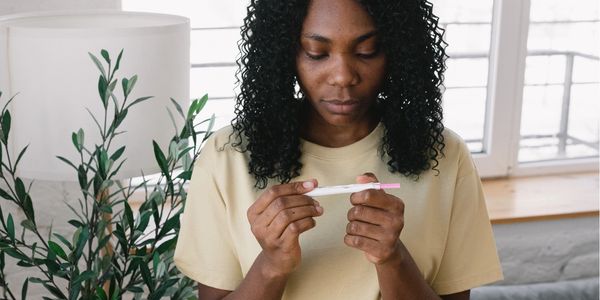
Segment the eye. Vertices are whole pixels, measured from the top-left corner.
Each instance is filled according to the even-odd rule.
[[[325,54],[311,54],[307,52],[305,52],[306,55],[309,59],[314,60],[321,60],[328,56]]]
[[[361,58],[366,59],[368,59],[376,57],[379,53],[378,51],[372,51],[374,52],[364,53],[357,53],[356,55]]]

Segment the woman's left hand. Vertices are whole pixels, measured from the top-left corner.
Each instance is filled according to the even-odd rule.
[[[390,260],[401,259],[400,242],[399,237],[404,225],[404,204],[402,200],[381,190],[371,189],[351,194],[350,201],[354,207],[349,210],[347,215],[348,221],[344,242],[349,246],[363,251],[368,260],[377,265],[382,264]],[[366,173],[357,177],[357,183],[379,182],[373,173]]]

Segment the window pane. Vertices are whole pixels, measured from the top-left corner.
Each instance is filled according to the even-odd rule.
[[[448,44],[446,51],[449,56],[445,78],[445,90],[443,98],[444,116],[444,124],[449,128],[455,131],[464,138],[472,152],[485,152],[483,141],[484,137],[485,120],[487,97],[487,82],[488,78],[493,0],[480,1],[476,0],[460,1],[433,1],[435,14],[440,18],[439,22],[445,30],[445,39]]]
[[[597,51],[600,47],[598,1],[579,0],[576,5],[567,1],[545,0],[531,0],[530,19],[521,123],[521,139],[519,153],[519,162],[525,162],[594,156],[598,156],[598,137],[599,133],[598,118],[599,73],[600,65]]]
[[[234,62],[239,53],[237,43],[240,38],[240,31],[238,27],[233,29],[216,29],[192,30],[191,35],[191,47],[190,51],[192,64],[223,62]]]
[[[233,98],[234,94],[234,87],[236,67],[211,67],[207,68],[192,68],[190,76],[191,83],[190,86],[190,97],[195,98],[200,97],[207,93],[208,93],[209,98],[220,98],[224,97],[229,98]]]
[[[233,99],[211,99],[209,96],[209,99],[197,118],[200,121],[205,120],[210,118],[213,113],[215,116],[215,123],[213,127],[213,130],[229,125],[234,116],[234,104],[235,104]]]

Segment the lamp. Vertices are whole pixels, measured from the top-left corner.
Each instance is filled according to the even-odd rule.
[[[12,158],[21,149],[28,145],[27,156],[31,159],[24,159],[19,164],[19,176],[32,179],[77,181],[77,173],[54,156],[59,155],[73,161],[79,161],[78,155],[71,142],[71,133],[82,127],[86,134],[86,146],[97,144],[101,139],[97,126],[86,110],[99,117],[103,109],[98,93],[98,70],[87,53],[98,54],[101,49],[107,49],[113,58],[123,49],[123,58],[117,75],[119,79],[137,74],[139,79],[129,99],[150,96],[155,97],[132,108],[120,129],[128,132],[115,138],[116,145],[126,145],[127,160],[118,173],[116,179],[130,178],[144,174],[158,173],[159,169],[155,161],[151,140],[155,140],[163,147],[167,145],[175,130],[165,108],[171,106],[169,98],[173,98],[185,108],[189,100],[189,20],[183,17],[161,14],[99,10],[83,11],[32,13],[0,17],[0,87],[5,97],[20,93],[11,104],[13,124],[11,130]],[[123,99],[118,87],[114,92],[118,98]],[[178,128],[182,127],[184,121],[179,121]]]

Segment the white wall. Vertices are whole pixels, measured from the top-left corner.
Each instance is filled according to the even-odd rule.
[[[82,9],[121,9],[121,0],[0,0],[0,15],[28,12],[34,11],[55,10]]]

